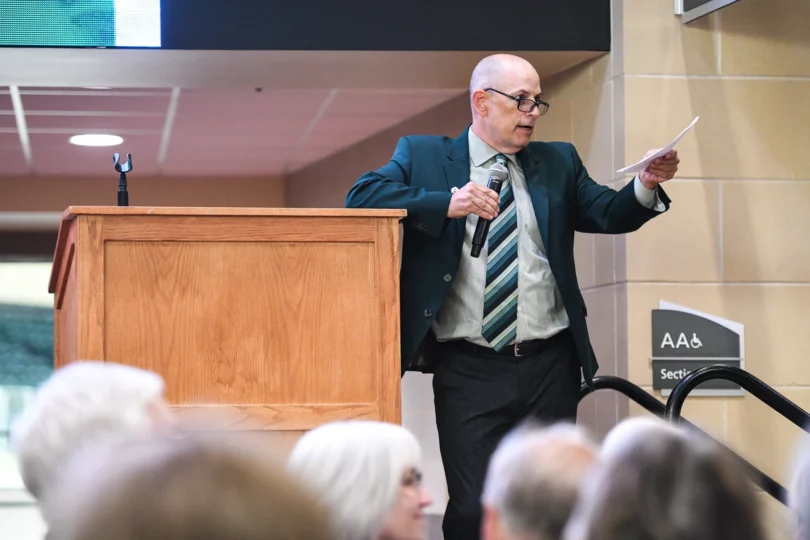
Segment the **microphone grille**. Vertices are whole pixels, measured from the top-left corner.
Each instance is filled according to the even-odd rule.
[[[508,178],[508,169],[503,165],[499,163],[494,163],[488,170],[490,178],[496,179],[502,182]]]

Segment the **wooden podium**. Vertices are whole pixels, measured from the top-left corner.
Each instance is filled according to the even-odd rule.
[[[55,367],[77,360],[104,360],[153,370],[165,377],[167,398],[184,420],[200,419],[202,429],[231,429],[253,431],[303,431],[328,421],[356,418],[401,423],[399,324],[399,221],[406,212],[390,210],[121,207],[68,207],[62,218],[49,288],[55,303]],[[219,426],[205,424],[215,417]]]

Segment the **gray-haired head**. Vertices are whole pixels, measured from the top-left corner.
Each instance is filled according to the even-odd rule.
[[[532,422],[521,425],[502,440],[491,459],[487,473],[482,499],[485,509],[484,528],[502,528],[501,534],[515,539],[552,540],[559,538],[575,505],[579,488],[585,476],[593,467],[598,456],[598,448],[583,429],[571,424],[562,423],[547,427]]]
[[[22,479],[29,491],[37,498],[43,497],[63,463],[74,453],[84,447],[116,442],[135,437],[150,436],[158,430],[163,422],[172,424],[173,418],[163,399],[164,383],[162,377],[153,372],[121,364],[91,361],[79,361],[58,369],[37,390],[33,402],[11,427],[12,446],[18,455]]]
[[[577,506],[565,531],[564,540],[616,540],[627,539],[652,540],[762,540],[764,535],[759,506],[754,491],[745,474],[716,444],[705,438],[656,420],[632,419],[622,423],[605,441],[602,464],[584,485]]]

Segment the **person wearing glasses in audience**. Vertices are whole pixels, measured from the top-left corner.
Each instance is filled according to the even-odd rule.
[[[415,437],[406,429],[399,425],[376,421],[351,420],[333,422],[319,426],[305,433],[294,446],[287,463],[287,471],[306,488],[329,513],[334,540],[423,540],[425,536],[424,509],[432,503],[432,498],[422,484],[422,475],[419,469],[421,458],[421,448]]]
[[[550,107],[542,98],[539,75],[530,63],[517,56],[500,54],[483,58],[473,71],[470,86],[471,124],[455,139],[442,136],[402,136],[388,164],[360,176],[347,195],[346,207],[405,209],[401,280],[401,370],[433,373],[436,419],[449,496],[443,527],[446,540],[479,538],[481,511],[480,497],[487,461],[502,436],[526,416],[550,423],[575,420],[581,380],[591,381],[598,367],[586,325],[587,310],[577,279],[574,256],[574,232],[612,234],[630,233],[669,209],[670,200],[659,184],[675,176],[679,161],[675,150],[653,161],[638,176],[618,191],[593,181],[572,143],[533,141],[538,120]],[[470,253],[478,220],[490,220],[489,234],[477,258]],[[488,188],[489,169],[500,163],[509,173],[499,194]]]

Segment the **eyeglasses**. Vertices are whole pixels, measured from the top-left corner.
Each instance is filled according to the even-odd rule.
[[[402,481],[402,485],[406,487],[420,486],[422,482],[422,473],[418,470],[414,468],[409,471],[404,477]]]
[[[549,110],[549,104],[541,100],[534,100],[526,98],[513,96],[492,88],[487,88],[483,91],[493,91],[517,102],[517,107],[519,111],[526,113],[531,113],[537,106],[540,115],[544,115]]]

